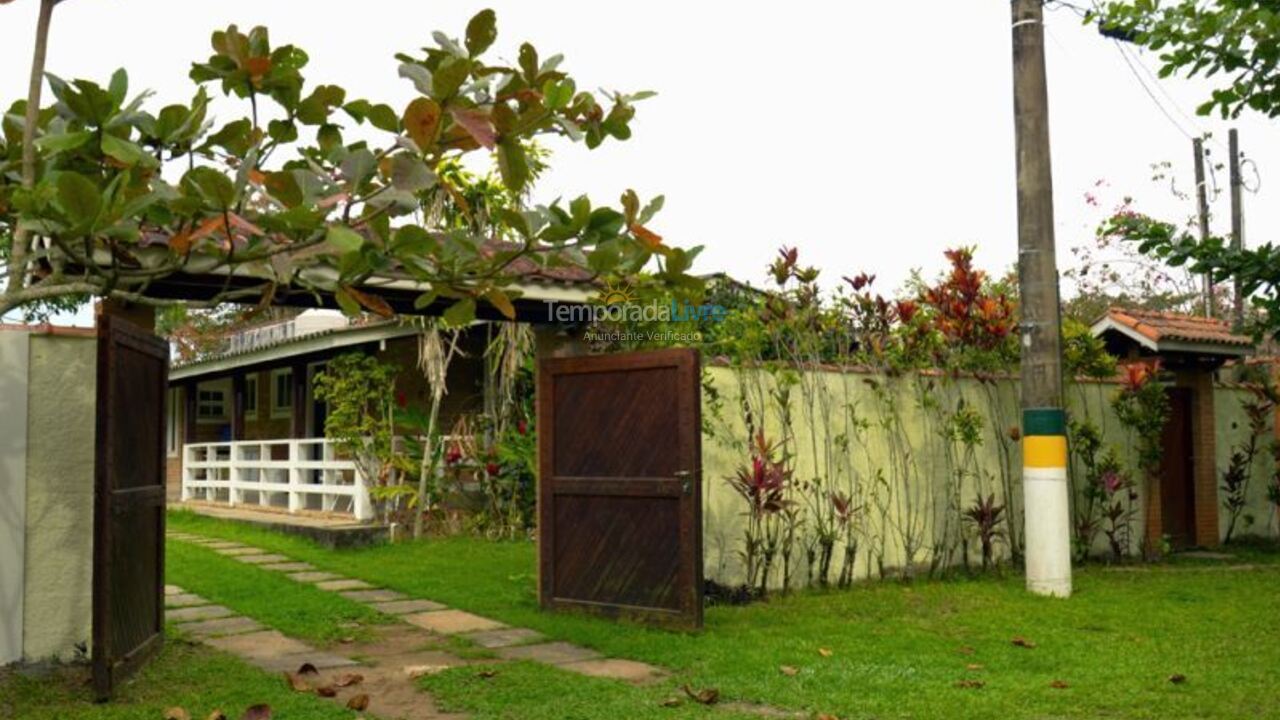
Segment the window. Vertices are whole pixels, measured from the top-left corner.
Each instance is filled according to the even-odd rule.
[[[244,386],[244,394],[243,407],[246,418],[258,419],[258,376],[256,373],[246,376]]]
[[[208,388],[197,388],[197,420],[203,422],[219,422],[227,419],[227,393],[224,389]]]
[[[284,418],[291,417],[293,404],[293,375],[290,369],[273,371],[271,376],[272,386],[272,393],[271,418]]]

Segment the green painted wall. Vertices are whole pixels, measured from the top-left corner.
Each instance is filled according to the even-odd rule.
[[[1017,382],[1009,379],[984,381],[912,375],[893,378],[865,373],[818,372],[798,375],[791,391],[789,423],[773,399],[780,385],[767,371],[707,367],[704,394],[703,478],[705,570],[707,577],[728,585],[742,582],[746,502],[732,488],[729,479],[749,458],[744,407],[775,443],[788,431],[794,436],[796,480],[830,479],[826,488],[848,493],[862,509],[855,577],[879,576],[880,555],[886,568],[901,568],[910,562],[919,573],[935,560],[936,539],[956,530],[956,513],[947,507],[969,507],[977,496],[993,493],[1021,519],[1020,448],[1009,432],[1019,425]],[[1111,383],[1081,383],[1067,388],[1068,408],[1078,416],[1083,411],[1099,425],[1107,443],[1116,447],[1128,468],[1133,462],[1132,442],[1108,406],[1117,386]],[[1240,402],[1246,392],[1221,386],[1216,392],[1219,473],[1226,467],[1232,445],[1243,440],[1246,432]],[[982,417],[981,444],[969,461],[961,462],[963,445],[943,440],[943,418],[963,403]],[[1267,515],[1264,484],[1272,462],[1260,461],[1251,491],[1251,510],[1259,519],[1252,531],[1276,535],[1275,523],[1261,522]],[[820,499],[795,495],[797,509],[809,529],[816,527],[814,507]],[[794,583],[803,584],[807,571],[806,550],[797,546],[791,576]],[[959,532],[969,539],[969,562],[980,565],[981,552],[973,532],[961,525]],[[1129,548],[1136,552],[1142,533],[1140,490]],[[1092,548],[1095,555],[1107,552],[1106,538],[1099,535]],[[836,548],[832,573],[833,580],[844,555],[842,546]],[[959,488],[948,480],[959,466],[965,469]],[[773,580],[781,581],[780,559],[775,561]],[[997,552],[1007,556],[1008,544],[1000,543]]]
[[[92,337],[32,335],[30,349],[26,519],[26,584],[24,656],[28,661],[74,657],[76,643],[89,643],[91,627],[96,368],[96,341]]]

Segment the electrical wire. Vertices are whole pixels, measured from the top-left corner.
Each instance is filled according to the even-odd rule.
[[[1168,121],[1172,125],[1189,140],[1194,140],[1195,136],[1184,128],[1163,105],[1138,71],[1121,43],[1117,40],[1113,40],[1115,47],[1133,76],[1138,82],[1146,94]]]

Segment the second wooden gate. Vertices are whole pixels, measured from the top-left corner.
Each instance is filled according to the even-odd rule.
[[[97,399],[93,603],[93,672],[95,691],[99,699],[107,699],[115,686],[161,648],[164,634],[163,605],[165,494],[165,398],[168,368],[168,346],[164,341],[122,319],[105,314],[100,316],[97,358]]]
[[[539,486],[539,591],[543,607],[576,608],[684,627],[701,627],[703,595],[700,440],[700,372],[697,352],[682,349],[600,356],[548,359],[540,362],[538,381]]]

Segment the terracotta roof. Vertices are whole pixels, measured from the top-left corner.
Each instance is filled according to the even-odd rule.
[[[1226,321],[1205,317],[1174,313],[1113,307],[1109,309],[1102,321],[1109,320],[1128,328],[1155,343],[1166,341],[1176,341],[1235,346],[1250,346],[1254,343],[1251,337],[1233,333],[1230,326]]]

